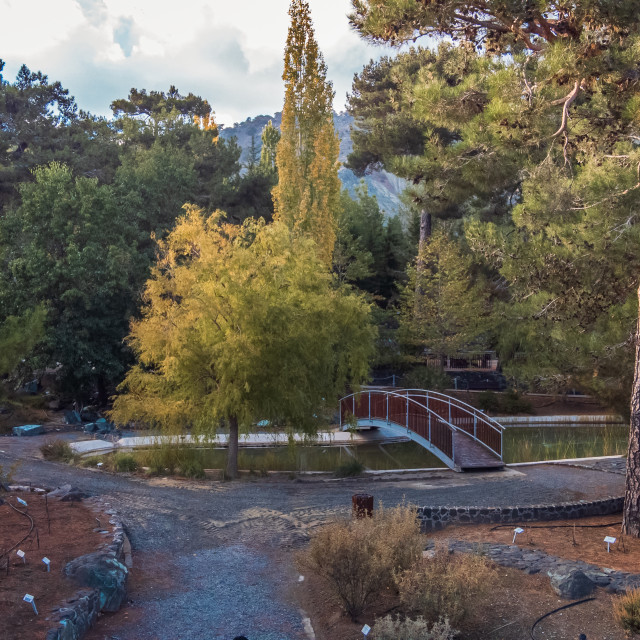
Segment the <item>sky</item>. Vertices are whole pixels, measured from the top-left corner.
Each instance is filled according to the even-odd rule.
[[[208,100],[216,113],[216,121],[227,126],[261,114],[270,114],[281,110],[284,93],[281,79],[284,48],[289,21],[288,0],[89,0],[0,0],[2,31],[0,39],[0,58],[6,62],[3,77],[11,83],[22,64],[48,75],[51,81],[58,81],[74,95],[80,108],[98,115],[111,116],[109,105],[114,99],[126,97],[132,87],[166,91],[172,83],[184,94],[192,92]],[[350,0],[308,0],[320,49],[323,53],[336,94],[334,109],[344,110],[345,95],[350,89],[353,76],[371,59],[388,52],[384,49],[366,44],[350,29],[346,15],[350,9]]]

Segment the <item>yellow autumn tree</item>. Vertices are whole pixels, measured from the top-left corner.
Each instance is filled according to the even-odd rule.
[[[334,127],[332,105],[334,94],[331,83],[326,80],[326,65],[316,42],[308,3],[303,0],[292,0],[289,11],[291,19],[285,50],[283,78],[285,86],[285,97],[282,115],[281,136],[277,149],[276,159],[279,181],[273,191],[275,219],[281,220],[296,234],[307,234],[315,241],[319,257],[325,264],[330,266],[336,237],[336,222],[341,188],[338,172],[339,139]]]

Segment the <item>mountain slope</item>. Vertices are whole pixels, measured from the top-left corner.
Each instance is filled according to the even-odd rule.
[[[220,136],[226,139],[236,137],[238,145],[242,148],[241,162],[248,163],[252,140],[258,154],[261,147],[261,136],[263,128],[271,120],[276,127],[280,128],[281,120],[281,113],[279,112],[272,116],[261,115],[248,119],[241,123],[236,123],[231,127],[225,127],[221,132]],[[385,171],[376,171],[366,175],[363,179],[371,195],[375,195],[381,208],[387,216],[392,216],[397,213],[401,205],[399,197],[405,187],[405,181]],[[334,114],[334,122],[340,138],[340,162],[344,163],[352,149],[352,144],[350,136],[350,129],[354,119],[346,113]],[[353,197],[356,188],[361,180],[349,169],[341,167],[339,171],[339,176],[344,186]]]

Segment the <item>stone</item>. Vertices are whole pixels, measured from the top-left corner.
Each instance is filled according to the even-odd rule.
[[[82,590],[75,594],[75,597],[67,602],[67,606],[60,609],[57,612],[60,623],[58,627],[49,630],[46,636],[46,640],[78,640],[84,636],[94,623],[97,618],[99,611],[99,594],[97,590]]]
[[[560,569],[560,570],[551,571],[547,572],[551,579],[551,586],[556,594],[565,599],[578,599],[587,596],[596,588],[596,584],[582,571],[578,569],[571,569],[568,571]]]
[[[101,611],[113,612],[118,611],[126,597],[126,582],[128,575],[128,571],[125,565],[121,563],[108,553],[100,551],[82,556],[73,560],[66,565],[64,572],[69,578],[81,586],[94,588],[99,591],[99,602]]]
[[[80,424],[82,421],[80,413],[74,410],[75,411],[65,411],[64,415],[64,419],[65,423],[69,425]]]
[[[49,497],[55,498],[61,501],[70,502],[78,502],[87,497],[87,494],[80,490],[80,489],[69,484],[67,484],[56,489],[48,494]]]
[[[28,436],[39,435],[44,433],[44,427],[41,425],[25,425],[13,427],[12,431],[13,435],[20,436]]]

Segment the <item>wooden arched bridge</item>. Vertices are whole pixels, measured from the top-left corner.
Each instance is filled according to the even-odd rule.
[[[451,468],[459,471],[477,469],[495,469],[504,467],[502,456],[503,426],[493,419],[471,406],[455,398],[435,391],[416,389],[401,390],[367,389],[343,397],[340,401],[340,426],[344,430],[355,424],[358,428],[387,427],[406,436],[425,447]]]

